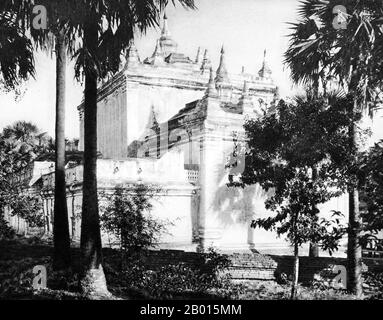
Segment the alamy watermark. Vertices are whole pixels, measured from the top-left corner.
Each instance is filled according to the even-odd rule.
[[[48,11],[45,5],[35,5],[32,12],[33,14],[32,27],[37,30],[46,30],[48,27]],[[347,29],[348,21],[348,16],[346,7],[342,5],[336,5],[332,11],[335,16],[332,23],[334,29],[338,30]],[[55,12],[63,12],[62,10],[69,9],[64,6],[56,7],[54,9]]]
[[[45,6],[41,5],[37,5],[33,7],[33,11],[32,12],[34,16],[33,17],[32,23],[32,27],[37,30],[46,30],[47,28],[48,19],[47,14],[47,10]]]
[[[341,5],[338,5],[333,8],[332,13],[336,15],[333,20],[332,26],[333,24],[334,29],[338,30],[347,29],[348,21],[347,22],[348,17],[347,10],[345,6]]]
[[[35,275],[33,279],[32,286],[34,290],[38,290],[47,288],[47,271],[45,266],[41,265],[38,265],[33,268],[33,274]]]

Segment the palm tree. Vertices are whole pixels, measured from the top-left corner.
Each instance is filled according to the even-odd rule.
[[[148,28],[159,24],[160,14],[167,4],[168,0],[106,0],[102,1],[92,0],[79,1],[71,0],[65,2],[65,8],[62,0],[44,0],[40,3],[45,5],[49,12],[55,8],[60,8],[57,18],[58,24],[58,29],[63,31],[66,38],[68,51],[75,60],[75,73],[78,80],[85,78],[84,125],[84,164],[81,242],[81,253],[83,270],[81,284],[85,292],[105,294],[107,290],[102,265],[101,238],[98,208],[97,187],[97,86],[98,80],[118,71],[120,63],[120,55],[130,45],[136,31],[144,34]],[[29,27],[31,10],[34,3],[32,0],[15,0],[12,4],[18,6],[18,19]],[[177,0],[185,8],[195,8],[193,0]],[[34,32],[34,39],[40,43],[44,43],[45,32]]]
[[[54,246],[53,255],[53,268],[56,270],[64,270],[71,267],[70,242],[67,201],[66,200],[65,157],[65,88],[67,46],[66,48],[67,41],[63,24],[67,17],[68,12],[61,10],[65,9],[58,4],[65,4],[65,2],[58,2],[47,0],[41,1],[38,3],[47,7],[49,25],[47,30],[35,30],[28,24],[31,10],[33,10],[34,2],[29,0],[16,0],[23,6],[18,8],[18,12],[22,11],[24,14],[25,23],[28,27],[34,41],[36,48],[50,53],[55,52],[56,58],[56,104],[55,133],[55,177],[54,210],[53,241]]]
[[[73,55],[77,57],[76,74],[85,76],[84,128],[84,166],[82,219],[81,234],[81,248],[84,271],[82,282],[83,289],[88,292],[98,292],[105,293],[106,288],[102,266],[102,258],[100,229],[97,192],[97,178],[96,174],[97,166],[97,87],[98,79],[106,76],[108,72],[117,72],[120,64],[120,55],[131,43],[136,28],[141,32],[145,32],[147,28],[158,24],[161,10],[165,7],[167,1],[140,0],[130,1],[116,0],[118,1],[104,1],[104,4],[92,2],[81,19],[83,24],[69,28],[69,34],[74,36],[81,30],[83,37],[82,47],[75,51]],[[178,0],[185,7],[194,8],[193,0]]]
[[[66,53],[65,36],[63,32],[59,31],[56,36],[56,109],[55,132],[55,183],[54,206],[54,222],[53,229],[54,241],[53,268],[56,270],[68,269],[71,265],[69,228],[68,217],[68,212],[66,196],[65,163],[65,88],[66,66]]]
[[[377,89],[381,85],[382,73],[382,63],[379,58],[383,49],[382,17],[383,3],[375,1],[361,0],[351,0],[344,3],[347,14],[341,13],[339,17],[345,19],[346,27],[341,29],[334,27],[333,22],[337,18],[332,11],[339,3],[334,0],[306,0],[301,2],[299,9],[300,22],[292,25],[293,32],[290,36],[290,45],[285,55],[285,61],[290,67],[293,80],[317,88],[322,87],[325,93],[329,81],[335,83],[354,99],[354,107],[352,111],[354,121],[349,130],[350,164],[355,167],[357,160],[355,154],[357,147],[357,121],[361,110],[374,106]],[[359,212],[358,190],[357,189],[358,181],[355,169],[348,172],[349,178],[349,223],[348,246],[348,289],[358,296],[362,296],[361,261],[361,248],[359,243],[361,222]]]
[[[7,90],[14,90],[19,85],[21,80],[27,80],[30,76],[34,77],[35,73],[33,50],[32,42],[24,35],[23,30],[16,22],[13,16],[1,11],[0,16],[0,84]]]
[[[37,126],[32,123],[23,121],[17,121],[12,125],[6,126],[0,134],[0,149],[4,156],[2,158],[4,162],[0,161],[0,166],[4,175],[16,172],[24,168],[40,154],[50,151],[50,145],[49,138],[46,133],[41,133]]]
[[[65,168],[65,78],[66,58],[65,35],[60,24],[61,18],[59,7],[52,6],[47,12],[49,13],[49,30],[36,30],[31,27],[30,22],[34,5],[34,1],[28,0],[15,0],[14,2],[10,2],[0,5],[4,16],[11,16],[15,22],[24,33],[29,32],[36,48],[51,52],[55,51],[56,55],[56,96],[55,147],[55,182],[54,223],[53,230],[54,238],[53,267],[55,270],[66,269],[70,267],[70,244],[68,216],[66,197]],[[48,6],[53,4],[53,1],[42,1],[39,3]]]

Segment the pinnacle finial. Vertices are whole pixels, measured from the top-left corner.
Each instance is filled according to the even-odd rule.
[[[205,60],[208,59],[208,51],[206,48],[204,51],[204,57],[203,57]]]
[[[201,61],[201,53],[202,53],[201,51],[201,47],[198,47],[197,53],[195,61],[195,63],[200,63]]]
[[[240,97],[239,101],[239,105],[242,106],[242,110],[243,114],[250,114],[253,112],[252,105],[252,100],[249,94],[249,82],[245,80],[244,83],[241,99]]]
[[[163,24],[162,33],[161,31],[162,36],[170,36],[170,33],[168,27],[168,23],[167,19],[166,10],[164,13],[163,20]]]
[[[155,49],[153,55],[154,56],[159,56],[160,54],[160,42],[161,41],[157,40]]]
[[[214,72],[212,67],[210,67],[210,74],[209,78],[208,87],[205,94],[205,97],[213,97],[217,95],[216,84],[215,86],[214,76]]]
[[[248,81],[245,80],[244,83],[243,90],[243,94],[248,93],[249,90]]]
[[[151,107],[150,122],[151,128],[155,128],[158,127],[159,124],[157,120],[157,117],[153,103]]]
[[[214,83],[214,80],[213,69],[211,66],[209,72],[210,72],[209,75],[209,84]]]
[[[206,49],[205,49],[202,62],[201,68],[200,68],[203,74],[207,69],[208,71],[211,67],[211,62],[208,54],[208,50]]]
[[[229,81],[228,77],[228,73],[226,69],[225,60],[225,53],[224,48],[222,45],[221,51],[220,64],[217,70],[217,74],[216,79],[217,82],[227,82]]]
[[[264,49],[264,56],[263,60],[262,67],[259,71],[258,73],[261,78],[271,78],[271,76],[272,72],[267,63],[266,58],[266,49]]]
[[[130,44],[129,48],[127,51],[126,60],[127,65],[136,64],[140,62],[140,58],[136,47],[135,44],[134,39]]]

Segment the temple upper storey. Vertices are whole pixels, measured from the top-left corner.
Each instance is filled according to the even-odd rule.
[[[192,59],[185,54],[179,51],[177,43],[172,37],[169,29],[167,17],[165,13],[162,24],[161,33],[155,44],[153,52],[151,56],[141,59],[133,40],[130,47],[126,52],[126,57],[119,73],[106,81],[100,82],[99,91],[99,97],[102,98],[110,93],[117,86],[121,85],[122,78],[128,78],[128,81],[140,81],[165,86],[175,86],[185,88],[191,88],[204,92],[208,84],[209,80],[210,69],[213,67],[208,50],[198,47],[196,57]],[[226,65],[225,58],[227,54],[227,49],[222,46],[220,54],[219,64],[216,70],[216,76],[215,80],[217,88],[222,87],[228,88],[230,87],[234,97],[239,99],[245,80],[247,83],[250,94],[256,91],[260,93],[274,93],[276,89],[272,76],[272,72],[267,62],[265,49],[263,60],[259,71],[249,72],[245,72],[244,66],[240,73],[233,73],[229,71]],[[225,90],[220,91],[227,95]]]
[[[151,78],[157,76],[164,78],[181,80],[185,79],[195,83],[196,86],[200,86],[206,88],[209,78],[210,68],[213,67],[208,50],[198,47],[195,58],[191,58],[179,51],[178,44],[172,37],[169,29],[167,17],[165,13],[162,25],[160,37],[156,41],[152,55],[146,58],[141,62],[140,57],[133,42],[131,48],[127,51],[126,64],[122,70],[130,76],[146,74],[150,73]],[[216,84],[223,83],[230,84],[240,92],[243,86],[243,82],[247,80],[250,91],[257,89],[261,90],[272,91],[276,89],[272,78],[272,72],[266,61],[266,49],[263,59],[261,67],[259,71],[252,73],[246,73],[243,67],[240,73],[229,73],[225,61],[226,49],[222,46],[220,54],[220,62],[216,72]]]
[[[247,72],[242,68],[241,72],[236,73],[230,72],[229,67],[226,63],[226,58],[230,53],[230,48],[222,46],[220,51],[219,66],[213,66],[208,50],[200,47],[196,50],[196,55],[192,58],[181,52],[176,42],[171,36],[166,15],[162,22],[161,32],[155,44],[152,55],[142,59],[133,41],[127,51],[120,71],[112,77],[99,83],[98,94],[98,149],[105,158],[126,158],[129,154],[128,150],[134,142],[142,136],[151,114],[155,113],[159,123],[165,122],[175,116],[189,103],[202,99],[207,92],[216,96],[222,104],[223,110],[236,112],[248,113],[258,112],[273,106],[277,96],[278,89],[272,78],[272,72],[266,61],[266,51],[259,71]],[[83,151],[84,131],[82,112],[83,104],[78,107],[80,114],[80,138],[79,149]],[[246,96],[244,100],[244,86],[246,90]],[[214,69],[214,78],[210,77]]]

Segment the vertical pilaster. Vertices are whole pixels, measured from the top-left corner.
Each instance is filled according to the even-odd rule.
[[[217,194],[218,188],[224,169],[222,168],[223,162],[223,142],[221,137],[215,136],[205,129],[204,133],[200,139],[200,184],[201,188],[200,199],[199,222],[199,245],[197,249],[199,251],[205,251],[209,246],[218,247],[222,235],[222,218],[219,211]]]

